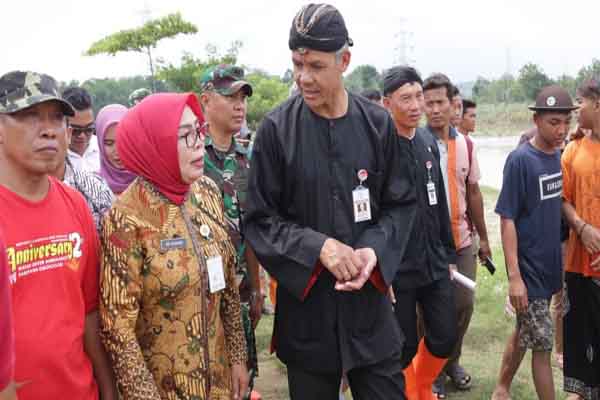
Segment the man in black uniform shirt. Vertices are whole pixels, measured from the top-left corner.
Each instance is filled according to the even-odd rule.
[[[410,161],[408,143],[400,145],[393,122],[385,109],[360,96],[348,93],[343,85],[343,75],[350,62],[349,47],[353,44],[339,10],[327,4],[311,4],[302,8],[293,21],[289,41],[299,93],[268,114],[258,130],[252,158],[245,225],[247,238],[263,266],[278,281],[276,313],[273,340],[279,358],[287,365],[291,400],[303,399],[337,400],[341,375],[346,372],[354,399],[384,400],[404,399],[401,354],[403,339],[387,294],[404,253],[415,214],[414,163]]]
[[[411,67],[402,66],[389,69],[384,76],[384,106],[390,111],[398,132],[400,141],[409,143],[416,167],[415,181],[417,201],[417,212],[407,248],[393,283],[395,299],[395,313],[406,339],[402,357],[406,381],[408,399],[429,400],[435,398],[432,392],[432,384],[444,365],[456,342],[456,316],[449,268],[456,262],[456,253],[452,235],[445,191],[439,163],[439,153],[431,135],[417,127],[422,116],[424,108],[422,81],[416,70]],[[418,342],[416,304],[420,304],[425,326],[425,338]]]

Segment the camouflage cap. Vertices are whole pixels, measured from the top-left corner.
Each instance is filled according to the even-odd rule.
[[[253,92],[252,87],[248,82],[244,80],[244,73],[243,68],[228,64],[220,64],[206,70],[202,76],[200,82],[202,92],[209,91],[213,91],[225,96],[229,96],[236,93],[240,90],[243,89],[248,97],[251,97]]]
[[[11,114],[44,102],[53,101],[59,102],[62,108],[63,112],[66,116],[74,116],[75,112],[71,104],[65,100],[61,98],[55,79],[47,75],[33,72],[23,71],[12,71],[0,77],[0,113],[5,114]]]
[[[143,88],[139,88],[135,90],[129,95],[129,96],[128,100],[131,106],[134,106],[146,97],[152,94],[152,93],[149,89]]]

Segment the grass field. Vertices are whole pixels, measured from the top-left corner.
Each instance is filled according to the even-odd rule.
[[[473,387],[467,392],[451,392],[452,385],[448,383],[449,399],[480,400],[489,400],[495,385],[505,343],[514,325],[514,320],[504,315],[504,307],[507,290],[507,282],[499,234],[499,219],[493,212],[498,192],[485,187],[483,191],[485,200],[486,220],[491,243],[494,249],[494,260],[498,270],[494,276],[490,276],[485,267],[478,270],[476,302],[475,312],[463,348],[462,364],[473,376]],[[261,375],[256,386],[263,396],[263,400],[288,400],[285,367],[272,355],[268,353],[273,317],[263,317],[257,330],[257,337],[260,356]],[[536,398],[530,371],[531,359],[528,353],[513,383],[512,396],[513,400],[532,400]],[[557,390],[557,399],[566,397],[561,393],[562,383],[562,375],[559,369],[555,368],[555,386]],[[351,398],[348,393],[347,399]]]

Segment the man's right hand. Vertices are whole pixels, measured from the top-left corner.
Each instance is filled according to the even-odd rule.
[[[357,256],[352,248],[333,238],[328,238],[324,243],[320,253],[320,261],[335,277],[338,282],[344,282],[352,280],[359,275],[362,268],[362,260]]]
[[[523,313],[527,311],[528,305],[528,298],[527,289],[520,275],[509,279],[509,293],[510,301],[517,313]]]

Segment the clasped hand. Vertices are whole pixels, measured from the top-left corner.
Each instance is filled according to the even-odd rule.
[[[342,291],[349,291],[360,290],[369,278],[377,262],[377,258],[373,249],[369,248],[354,249],[346,245],[335,239],[328,238],[325,242],[321,250],[320,259],[321,263],[334,275],[337,281],[334,289]]]

